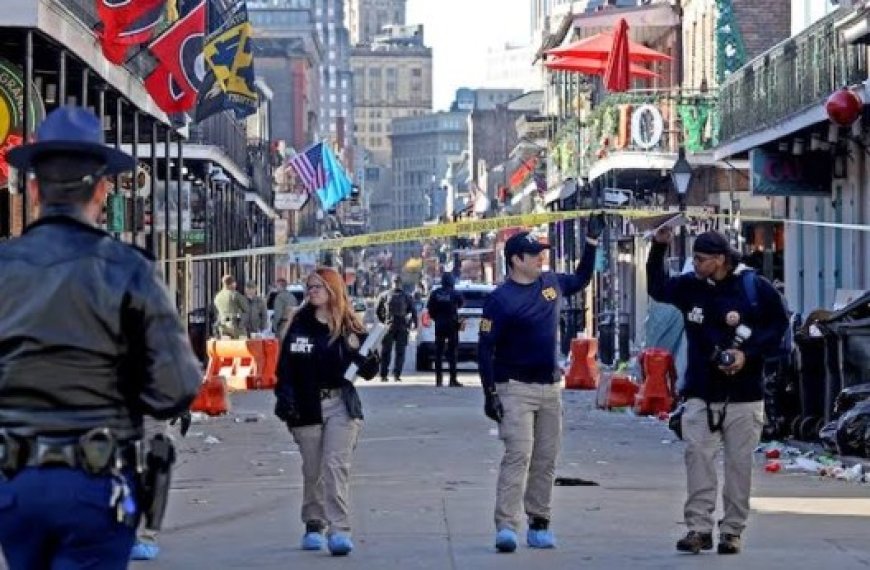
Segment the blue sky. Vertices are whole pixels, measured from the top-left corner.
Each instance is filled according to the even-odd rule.
[[[434,90],[433,97],[435,110],[446,110],[453,100],[455,90],[460,87],[476,87],[479,80],[485,77],[485,62],[487,49],[509,41],[526,43],[529,37],[530,19],[530,0],[407,0],[407,24],[425,24],[425,43],[433,49],[434,67],[433,76]]]

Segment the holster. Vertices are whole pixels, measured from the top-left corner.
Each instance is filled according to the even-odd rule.
[[[145,468],[142,474],[141,487],[142,496],[140,500],[145,521],[145,529],[157,531],[161,529],[167,506],[173,468],[176,458],[175,447],[170,436],[163,434],[157,434],[150,440],[145,462]]]

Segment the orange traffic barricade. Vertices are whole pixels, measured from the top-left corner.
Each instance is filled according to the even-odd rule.
[[[565,389],[595,390],[599,383],[600,373],[596,359],[598,346],[598,341],[594,338],[578,338],[571,341],[570,365],[565,377]]]
[[[207,344],[208,363],[205,377],[221,376],[225,378],[228,388],[232,390],[263,389],[272,388],[276,384],[277,339],[210,339]]]
[[[655,415],[670,412],[674,404],[674,396],[677,374],[673,356],[669,351],[659,348],[648,348],[641,352],[639,359],[642,372],[643,384],[637,396],[634,407],[636,413],[646,415]]]
[[[230,405],[228,391],[225,379],[219,376],[207,377],[201,385],[199,392],[191,406],[191,411],[204,413],[210,416],[215,416],[225,414],[229,411]]]
[[[618,373],[605,373],[602,377],[596,397],[596,407],[603,409],[630,407],[634,405],[637,393],[639,388],[630,375]]]

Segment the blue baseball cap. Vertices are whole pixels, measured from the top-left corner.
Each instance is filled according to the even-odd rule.
[[[548,244],[543,244],[535,237],[528,232],[521,232],[507,239],[505,245],[504,252],[506,260],[510,260],[514,255],[529,254],[536,255],[546,249],[550,248]]]
[[[49,113],[36,130],[34,142],[13,148],[7,154],[8,162],[21,171],[28,169],[39,156],[49,153],[73,152],[92,156],[106,163],[100,175],[111,175],[133,170],[136,161],[132,156],[105,144],[102,126],[97,116],[88,109],[74,106],[62,106]]]

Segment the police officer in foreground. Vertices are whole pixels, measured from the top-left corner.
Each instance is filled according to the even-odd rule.
[[[98,567],[102,569],[126,569],[139,520],[154,504],[149,484],[141,487],[136,475],[139,468],[147,472],[143,480],[150,483],[152,453],[142,456],[142,416],[169,419],[187,410],[200,385],[200,370],[178,316],[156,273],[153,261],[135,248],[117,241],[97,226],[109,188],[107,177],[133,169],[134,158],[104,145],[100,120],[87,109],[68,106],[54,110],[36,130],[36,142],[10,150],[7,158],[17,169],[34,175],[26,190],[41,216],[19,238],[0,244],[0,493],[0,542],[10,570]]]
[[[222,289],[215,295],[214,302],[218,318],[217,329],[219,337],[228,337],[232,339],[237,339],[247,333],[245,326],[247,319],[247,314],[250,309],[248,301],[242,294],[237,291],[237,283],[233,275],[223,275],[222,280]]]
[[[528,520],[527,545],[533,548],[553,548],[557,542],[549,526],[551,515],[551,497],[561,439],[561,370],[556,361],[558,319],[563,298],[581,292],[590,282],[593,272],[597,243],[605,223],[602,214],[589,217],[584,253],[573,274],[542,273],[543,251],[548,248],[526,231],[513,235],[505,244],[504,253],[509,272],[508,278],[487,298],[480,326],[478,365],[485,397],[485,414],[499,424],[499,436],[505,447],[498,478],[495,512],[496,549],[501,552],[514,552],[524,510]]]
[[[464,304],[463,296],[455,290],[453,273],[445,272],[441,278],[441,287],[433,291],[427,302],[427,310],[435,325],[435,362],[436,386],[442,386],[442,378],[443,360],[445,353],[445,344],[450,377],[449,386],[461,388],[462,384],[457,379],[457,364],[460,322],[458,311]]]
[[[768,281],[738,263],[739,257],[723,235],[711,230],[696,237],[693,249],[694,272],[669,278],[665,271],[664,258],[672,237],[670,227],[656,232],[647,263],[648,292],[654,300],[676,306],[683,313],[687,342],[687,369],[681,395],[685,401],[681,419],[682,437],[686,443],[687,497],[684,508],[684,519],[689,532],[675,545],[679,551],[695,553],[711,549],[718,487],[716,457],[720,447],[724,445],[723,517],[719,523],[718,554],[735,554],[740,551],[742,534],[749,514],[753,452],[759,441],[763,423],[763,368],[765,356],[775,354],[789,323],[781,296]]]

